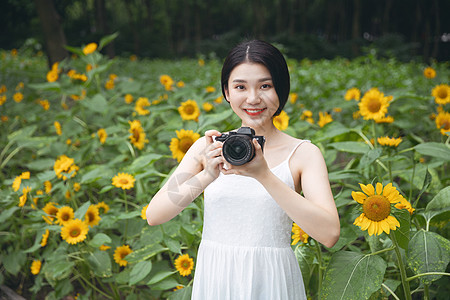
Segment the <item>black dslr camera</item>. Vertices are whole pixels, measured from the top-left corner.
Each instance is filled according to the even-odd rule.
[[[231,164],[236,166],[245,164],[253,159],[255,155],[255,149],[252,141],[255,137],[263,149],[265,141],[265,136],[255,136],[255,130],[249,127],[241,127],[235,132],[224,133],[220,136],[215,138],[215,140],[223,142],[223,146],[222,150],[224,158]]]

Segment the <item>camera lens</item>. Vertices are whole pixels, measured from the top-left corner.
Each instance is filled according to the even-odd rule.
[[[246,136],[233,136],[227,139],[223,146],[223,153],[224,157],[230,164],[235,165],[240,165],[244,164],[248,162],[252,159],[254,155],[254,151],[253,146],[251,142],[251,139]]]

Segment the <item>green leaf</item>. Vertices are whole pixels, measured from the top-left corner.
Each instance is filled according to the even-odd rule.
[[[149,167],[147,166],[149,165],[162,157],[162,155],[154,153],[150,153],[150,154],[145,155],[137,158],[137,159],[134,160],[129,169],[130,172],[135,172],[141,169]]]
[[[33,83],[26,85],[29,87],[36,90],[41,91],[49,91],[61,93],[61,88],[60,83],[56,81],[56,82],[37,83]]]
[[[4,256],[2,256],[2,263],[7,272],[15,276],[21,269],[25,263],[26,259],[26,254],[20,251],[16,251],[8,254]]]
[[[156,284],[152,286],[152,290],[167,290],[172,289],[179,285],[180,285],[178,281],[171,277],[169,277],[162,281],[157,283]]]
[[[381,148],[377,148],[375,149],[371,149],[363,155],[362,159],[361,157],[360,165],[363,167],[369,166],[371,164],[382,155],[382,150]]]
[[[102,38],[99,43],[98,51],[100,51],[105,46],[114,40],[119,34],[119,32],[115,32],[115,33],[108,35]]]
[[[8,139],[9,141],[13,141],[21,139],[26,139],[31,136],[32,136],[35,131],[36,131],[37,127],[36,125],[31,125],[14,131],[14,132],[8,135]]]
[[[450,186],[448,186],[443,189],[428,203],[426,207],[426,211],[435,210],[448,210],[450,207]]]
[[[421,154],[430,156],[435,157],[441,159],[445,161],[449,161],[450,159],[450,148],[444,144],[440,143],[432,142],[428,142],[430,143],[426,143],[420,144],[415,146],[414,149]]]
[[[75,54],[76,54],[81,57],[82,56],[84,56],[84,54],[82,50],[78,47],[66,46],[64,46],[67,50]]]
[[[177,273],[177,271],[161,271],[154,275],[147,284],[147,285],[151,285],[159,282],[172,275],[173,274]]]
[[[144,247],[134,251],[131,253],[127,255],[126,260],[131,264],[150,259],[152,257],[161,252],[168,250],[168,249],[164,247],[159,244],[151,244],[153,245],[148,245]]]
[[[112,178],[112,172],[110,168],[109,168],[105,165],[92,165],[88,167],[90,168],[88,169],[92,169],[83,175],[81,179],[81,183],[90,183],[95,181],[101,178]]]
[[[447,266],[450,260],[450,241],[436,233],[423,230],[419,230],[412,238],[409,245],[408,258],[408,263],[411,269],[417,274],[432,272],[445,272]],[[425,284],[429,284],[433,281],[439,279],[442,275],[428,275],[420,277],[420,280]]]
[[[78,208],[74,214],[74,218],[82,220],[84,217],[88,209],[92,202],[88,201],[87,202],[83,204],[80,208]]]
[[[136,210],[137,211],[133,211],[126,213],[122,213],[116,218],[121,220],[126,219],[131,219],[141,215],[141,212]]]
[[[166,238],[165,241],[166,246],[168,247],[170,251],[174,253],[181,254],[181,244],[177,240],[170,238]]]
[[[413,207],[415,207],[417,202],[418,202],[423,193],[426,191],[430,184],[432,180],[432,177],[430,173],[428,168],[427,168],[422,188],[419,193],[416,199],[412,204]]]
[[[55,163],[55,159],[46,158],[44,159],[40,159],[31,161],[31,162],[26,165],[27,167],[28,168],[32,170],[37,170],[39,171],[46,170],[53,167],[54,163]]]
[[[344,142],[337,142],[329,144],[329,146],[334,148],[339,151],[343,152],[354,153],[359,153],[364,154],[370,150],[369,146],[366,143],[362,142],[350,141],[346,141]]]
[[[111,243],[111,238],[105,234],[101,233],[97,233],[89,242],[88,244],[93,247],[96,248],[97,248],[104,244]]]
[[[325,131],[318,131],[318,137],[314,139],[314,142],[320,142],[326,140],[328,140],[339,135],[352,131],[352,129],[350,129],[345,126],[341,123],[337,122],[328,123]]]
[[[183,288],[175,291],[170,295],[168,299],[171,300],[190,300],[191,298],[192,290],[192,286],[187,286]]]
[[[337,252],[333,255],[325,273],[322,289],[320,292],[320,299],[368,299],[375,291],[379,290],[383,280],[387,265],[385,261],[380,257],[376,255],[365,255],[354,252],[346,251]]]
[[[64,260],[60,260],[54,262],[45,264],[44,272],[46,279],[50,281],[61,280],[68,277],[72,272],[72,268],[74,267],[75,263],[71,261]]]
[[[399,211],[397,208],[394,214],[396,218],[399,222],[400,223],[400,227],[396,229],[393,233],[400,247],[406,250],[408,249],[408,246],[410,238],[411,216],[408,210],[404,209],[400,209]]]
[[[94,273],[96,275],[100,277],[108,277],[112,276],[112,271],[111,260],[107,252],[99,250],[97,250],[92,253],[89,253],[87,260],[91,269]]]
[[[136,284],[145,278],[150,272],[152,268],[152,262],[150,261],[141,261],[136,264],[132,269],[130,273],[129,284],[130,285],[134,285]]]
[[[2,211],[0,215],[0,223],[2,223],[6,220],[10,218],[14,213],[16,211],[20,209],[19,207],[15,206],[14,206],[10,208]]]
[[[315,268],[314,264],[315,256],[315,252],[311,247],[306,245],[301,245],[303,246],[297,246],[294,252],[298,262],[301,270],[304,283],[305,286],[308,286],[311,279],[313,275]]]
[[[200,115],[199,120],[199,125],[198,132],[202,132],[207,128],[214,124],[220,123],[225,120],[230,118],[233,114],[233,112],[230,108],[230,110],[226,110],[222,112],[214,114],[208,115],[208,117],[204,119],[203,115]]]
[[[80,101],[81,104],[87,108],[95,112],[104,113],[107,111],[108,107],[108,103],[103,95],[99,94],[97,94],[91,98],[87,98],[82,101]]]

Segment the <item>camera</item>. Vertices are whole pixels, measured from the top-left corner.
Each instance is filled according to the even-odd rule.
[[[256,138],[262,149],[265,142],[265,136],[256,136],[253,128],[247,127],[241,127],[235,132],[224,133],[220,136],[215,138],[215,140],[223,142],[223,146],[222,151],[224,158],[232,165],[238,166],[246,163],[250,161],[254,158],[255,154],[255,149],[252,140]]]

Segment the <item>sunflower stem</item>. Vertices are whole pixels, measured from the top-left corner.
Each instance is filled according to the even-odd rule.
[[[125,189],[123,189],[124,196],[125,208],[125,213],[128,213],[128,207],[127,194]],[[124,244],[125,243],[127,239],[128,223],[128,219],[126,219],[125,222],[124,240]]]
[[[321,250],[319,244],[316,240],[312,239],[315,245],[315,247],[319,264],[318,281],[318,287],[319,295],[320,295],[322,287],[323,274],[322,255]]]
[[[428,284],[424,284],[424,300],[428,300],[430,299],[429,294],[429,286]]]
[[[397,258],[399,270],[400,270],[401,280],[406,300],[411,300],[411,294],[410,287],[406,273],[405,266],[403,262],[403,260],[399,247],[398,243],[395,236],[395,234],[393,231],[390,233],[390,237],[392,242],[395,247],[394,248]]]

